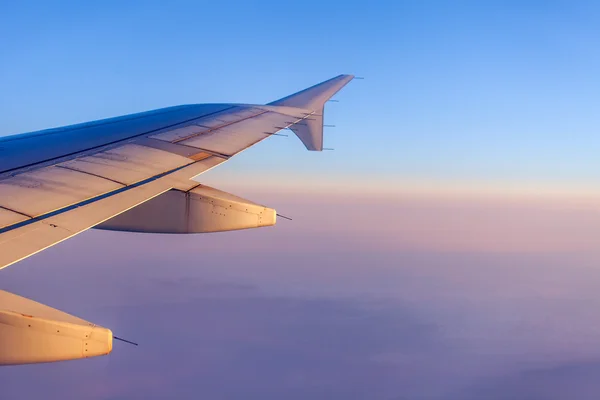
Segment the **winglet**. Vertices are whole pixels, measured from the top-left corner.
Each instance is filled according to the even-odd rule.
[[[268,104],[275,106],[283,106],[303,108],[308,110],[313,113],[301,123],[293,125],[289,127],[301,140],[308,150],[323,151],[323,120],[324,104],[336,93],[355,77],[352,75],[340,75],[333,78],[276,101]]]

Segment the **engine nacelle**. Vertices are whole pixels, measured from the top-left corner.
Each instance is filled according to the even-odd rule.
[[[50,307],[5,291],[0,291],[0,365],[7,365],[39,363],[79,359],[109,354],[112,350],[113,335],[111,330],[101,327],[56,309]]]
[[[153,233],[202,233],[226,231],[271,226],[276,223],[276,211],[237,196],[203,185],[199,186],[187,192],[176,190],[171,190],[145,202],[130,210],[118,215],[94,228],[98,229],[120,231]]]

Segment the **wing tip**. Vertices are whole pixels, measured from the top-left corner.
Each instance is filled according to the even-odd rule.
[[[298,137],[309,151],[323,151],[323,111],[325,103],[334,95],[356,77],[350,74],[341,74],[271,103],[268,105],[295,107],[309,110],[319,116],[303,125],[291,126],[290,128]]]

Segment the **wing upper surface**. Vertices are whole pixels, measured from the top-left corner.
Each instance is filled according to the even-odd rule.
[[[86,151],[95,151],[97,148],[169,128],[187,122],[214,115],[232,108],[231,104],[199,104],[173,107],[125,116],[41,131],[4,137],[0,138],[0,173],[14,171],[20,168],[37,165],[43,162],[54,163],[58,159]]]
[[[311,96],[320,101],[347,79],[336,79],[334,85],[323,85],[324,94],[313,89],[301,92],[301,104],[295,104],[292,96],[281,104],[259,105],[220,104],[183,106],[0,139],[0,269],[107,220],[173,188],[186,191],[198,184],[190,179],[225,161],[229,158],[282,129],[300,126],[308,121],[314,121],[315,109],[300,107],[309,104]]]
[[[200,119],[114,145],[110,145],[95,152],[86,152],[55,164],[26,170],[6,176],[0,182],[0,269],[111,218],[174,187],[186,191],[197,184],[191,178],[225,161],[230,157],[305,116],[302,112],[295,116],[244,106],[236,106],[229,111]]]

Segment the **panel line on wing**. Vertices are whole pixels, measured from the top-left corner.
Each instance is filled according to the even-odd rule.
[[[144,146],[159,150],[167,151],[167,152],[175,154],[195,160],[201,155],[204,154],[197,148],[193,147],[182,144],[177,144],[150,137],[135,140],[135,144]]]
[[[79,173],[75,171],[50,166],[19,174],[0,181],[0,205],[8,208],[17,210],[28,215],[37,216],[56,210],[61,209],[67,205],[76,204],[82,201],[116,189],[122,186],[108,180]]]
[[[181,143],[187,145],[231,156],[235,155],[280,130],[285,129],[297,122],[301,121],[303,117],[294,117],[297,119],[292,121],[290,116],[270,111],[266,111],[246,120],[242,120],[200,135],[187,139]],[[275,132],[271,131],[275,128]]]
[[[148,183],[194,164],[194,163],[178,167],[174,169],[149,178],[145,180],[102,194],[68,206],[34,217],[28,220],[17,223],[0,229],[0,234],[40,221],[42,221],[46,219],[85,205],[110,197],[122,192],[135,188]]]
[[[128,185],[124,183],[107,177],[90,172],[82,170],[75,169],[64,165],[59,164],[55,165],[56,168],[60,168],[92,176],[100,178],[105,179],[114,183],[120,184],[121,185],[126,186]]]
[[[251,116],[230,122],[211,128],[207,131],[196,133],[184,138],[181,138],[174,141],[171,143],[178,143],[198,136],[209,133],[234,124],[242,122],[246,120],[254,118],[264,114],[268,112],[269,111],[262,111],[258,113]]]
[[[61,164],[76,170],[88,172],[113,179],[128,185],[148,178],[165,171],[171,170],[176,167],[193,163],[193,159],[160,149],[142,145],[135,143],[130,143],[88,156],[81,157]]]
[[[2,209],[13,213],[18,214],[20,215],[32,219],[30,218],[35,218],[32,216],[19,211],[3,206],[0,205],[0,209]]]

